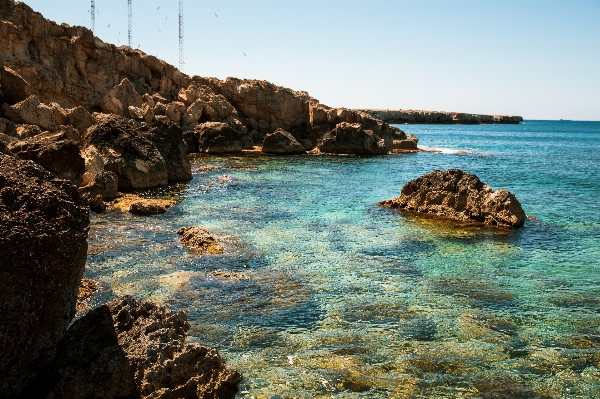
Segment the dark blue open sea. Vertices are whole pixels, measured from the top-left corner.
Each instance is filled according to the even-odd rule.
[[[170,197],[180,201],[167,214],[153,218],[110,212],[92,217],[87,276],[101,281],[104,292],[98,300],[129,294],[189,313],[191,340],[218,348],[229,364],[244,374],[242,398],[600,398],[600,122],[564,122],[526,121],[519,125],[448,126],[442,125],[405,125],[400,128],[420,138],[420,146],[442,149],[438,152],[372,157],[336,156],[276,156],[248,155],[237,157],[200,156],[193,161],[194,178],[192,182],[142,194],[151,197]],[[397,196],[404,183],[434,169],[458,168],[476,175],[495,189],[506,188],[517,196],[528,216],[524,227],[516,230],[460,226],[428,219],[407,216],[374,205],[379,201]],[[225,255],[198,256],[181,247],[175,230],[186,225],[201,225],[215,233],[228,249]]]

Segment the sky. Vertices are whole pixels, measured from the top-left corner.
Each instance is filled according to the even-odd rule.
[[[600,1],[540,1],[454,1],[403,0],[387,1],[272,0],[268,1],[184,0],[184,72],[190,75],[260,79],[297,90],[304,90],[328,106],[354,108],[415,109],[476,113],[521,115],[526,119],[600,120]],[[132,46],[179,67],[178,26],[178,0],[132,0]],[[96,33],[104,42],[127,45],[127,0],[96,0]],[[26,0],[27,4],[50,20],[91,27],[90,0]]]

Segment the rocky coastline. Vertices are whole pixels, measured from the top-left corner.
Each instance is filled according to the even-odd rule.
[[[498,115],[488,115],[465,113],[437,111],[409,110],[370,109],[369,109],[358,110],[367,114],[388,124],[464,124],[468,125],[489,124],[520,124],[523,120],[522,116]]]

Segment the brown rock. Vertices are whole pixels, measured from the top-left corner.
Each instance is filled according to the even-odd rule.
[[[523,225],[526,216],[519,202],[513,194],[504,189],[495,191],[479,180],[477,176],[469,174],[457,169],[451,169],[447,171],[437,170],[409,182],[403,188],[399,197],[381,202],[378,205],[431,215],[463,222],[472,222],[489,225],[518,227]]]
[[[19,74],[10,68],[6,67],[0,67],[0,87],[1,85],[5,101],[9,104],[15,104],[25,100],[32,94],[32,89],[28,82]]]
[[[20,158],[26,160],[32,160],[39,164],[48,170],[56,174],[59,178],[68,180],[77,186],[81,183],[85,169],[85,165],[84,160],[81,156],[77,142],[72,139],[73,131],[78,137],[78,132],[71,128],[57,133],[46,132],[27,139],[10,143],[8,148]]]
[[[240,135],[226,123],[218,122],[207,122],[197,126],[194,133],[198,143],[199,151],[211,153],[234,153],[242,151],[242,145]]]
[[[271,134],[267,134],[263,142],[262,148],[262,152],[276,154],[301,154],[306,152],[303,146],[288,132],[282,129],[278,129]]]
[[[29,392],[31,397],[74,398],[133,398],[156,399],[179,398],[223,399],[235,398],[242,375],[226,368],[217,351],[197,344],[185,343],[186,333],[190,327],[183,312],[172,312],[152,303],[142,303],[126,295],[90,311],[72,325],[58,350],[58,355],[51,366],[47,368],[43,379]]]
[[[200,120],[204,107],[204,102],[201,100],[196,100],[188,107],[182,117],[181,122],[181,126],[187,126],[197,122]]]
[[[181,240],[182,245],[194,250],[198,250],[201,252],[206,252],[212,254],[220,254],[224,253],[224,249],[208,231],[197,226],[181,227],[177,232],[177,234],[182,235]]]
[[[156,215],[166,213],[168,209],[176,204],[176,201],[156,199],[146,199],[134,194],[124,194],[115,201],[112,206],[117,209],[140,216],[145,216]]]
[[[32,95],[23,101],[11,106],[5,105],[3,108],[4,115],[9,119],[15,122],[33,125],[36,125],[46,130],[54,131],[58,127],[53,110],[48,105],[41,103],[38,97]]]
[[[91,114],[81,106],[80,106],[65,110],[67,118],[67,124],[72,126],[76,129],[82,134],[91,126],[96,122],[93,118]]]
[[[92,210],[97,212],[105,210],[105,205],[101,202],[113,200],[119,196],[118,187],[118,178],[116,174],[110,171],[104,170],[102,169],[93,176],[92,180],[82,187],[79,188],[80,193],[84,196],[89,199]]]
[[[34,125],[22,124],[17,124],[15,128],[16,137],[22,140],[37,136],[44,131],[38,126]]]
[[[143,103],[141,98],[135,88],[127,78],[125,78],[117,85],[110,90],[102,99],[99,104],[103,111],[104,112],[128,117],[130,116],[129,109],[130,106],[141,108]]]
[[[388,150],[385,146],[384,140],[370,130],[363,129],[362,125],[358,123],[351,124],[344,122],[337,125],[332,131],[325,134],[318,142],[317,147],[322,153],[349,154],[355,154],[378,155],[387,154]]]
[[[63,337],[74,314],[78,288],[86,260],[89,211],[73,185],[56,177],[31,161],[24,161],[0,154],[0,237],[0,291],[2,295],[0,306],[0,389],[3,397],[17,397],[21,391],[52,358],[58,341]]]

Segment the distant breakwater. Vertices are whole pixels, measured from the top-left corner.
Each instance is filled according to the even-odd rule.
[[[367,109],[358,110],[368,114],[389,124],[489,124],[518,124],[524,120],[521,116],[497,115],[485,115],[464,113],[437,111],[409,110],[389,110]]]

